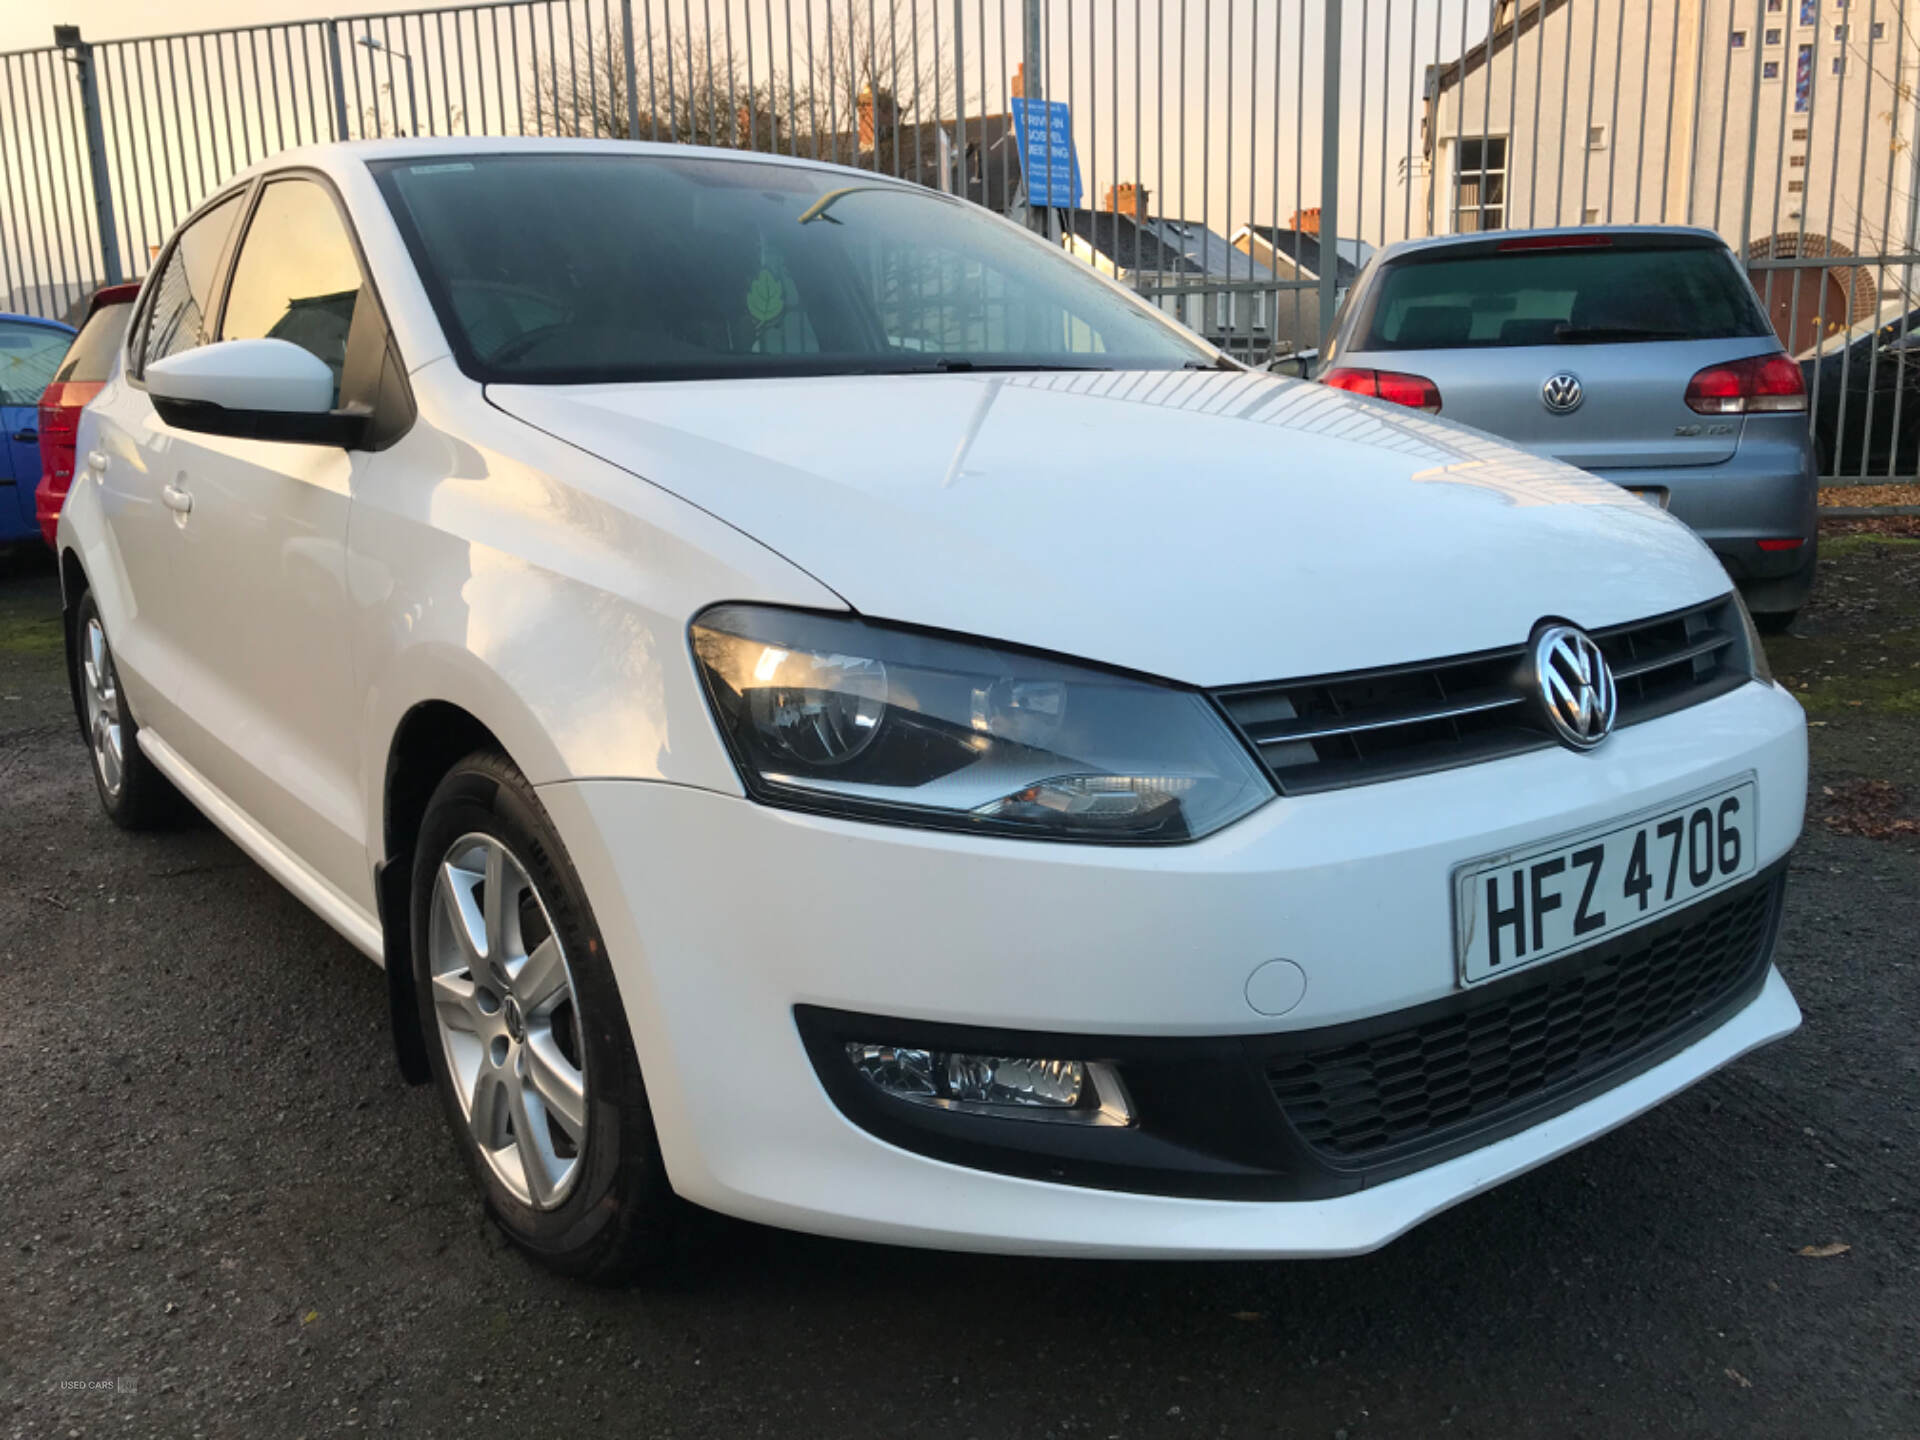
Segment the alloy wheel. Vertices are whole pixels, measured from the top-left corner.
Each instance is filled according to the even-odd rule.
[[[475,1144],[500,1182],[522,1202],[545,1211],[562,1204],[579,1172],[587,1140],[587,1088],[577,998],[566,958],[544,902],[520,861],[495,837],[471,832],[452,843],[438,866],[429,922],[429,957],[436,1024],[456,1093]]]
[[[124,778],[124,738],[120,693],[111,650],[98,614],[87,617],[82,658],[82,678],[88,730],[94,762],[103,788],[110,799],[118,797]]]

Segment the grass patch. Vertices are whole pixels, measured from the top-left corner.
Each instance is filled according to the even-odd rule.
[[[1823,537],[1819,542],[1819,559],[1822,564],[1839,561],[1848,557],[1877,550],[1890,550],[1895,551],[1920,549],[1920,536],[1903,536],[1863,533]]]
[[[53,615],[33,618],[13,618],[0,616],[0,653],[24,656],[41,656],[62,653],[64,642],[60,617]]]
[[[1905,674],[1889,673],[1837,676],[1809,682],[1804,689],[1796,687],[1792,691],[1809,715],[1824,718],[1857,714],[1920,717],[1920,670],[1908,670]]]

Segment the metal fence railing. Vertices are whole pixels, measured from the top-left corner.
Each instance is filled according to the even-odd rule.
[[[182,215],[233,172],[296,144],[407,134],[615,136],[780,151],[901,175],[1025,218],[1239,357],[1256,362],[1316,345],[1351,278],[1377,248],[1409,236],[1555,224],[1683,222],[1716,229],[1740,255],[1788,351],[1808,357],[1815,431],[1830,480],[1859,481],[1920,474],[1920,341],[1920,238],[1920,0],[500,0],[496,2],[90,42],[59,26],[54,46],[0,55],[0,309],[69,314],[99,282],[138,275]],[[1065,105],[1077,195],[1031,211],[1013,112],[1040,99]]]

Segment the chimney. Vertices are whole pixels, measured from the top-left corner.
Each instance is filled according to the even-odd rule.
[[[884,89],[876,92],[870,84],[863,86],[858,96],[859,149],[870,150],[875,149],[877,136],[890,136],[894,131],[896,120],[896,108],[893,96]]]
[[[1291,228],[1301,233],[1318,236],[1320,232],[1321,209],[1317,206],[1304,210],[1295,210],[1290,221]]]
[[[1143,221],[1147,217],[1150,191],[1133,180],[1110,185],[1102,207],[1113,211],[1118,214],[1125,214],[1138,221]]]
[[[1018,98],[1024,97],[1024,60],[1018,64],[1010,82],[1010,93],[1012,97]]]

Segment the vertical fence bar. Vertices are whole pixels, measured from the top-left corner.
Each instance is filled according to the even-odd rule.
[[[957,192],[963,199],[968,197],[967,129],[965,95],[966,83],[964,53],[965,30],[963,8],[964,0],[954,0],[953,9],[954,34],[953,41],[953,56],[955,73],[956,141],[960,171],[958,179]],[[829,43],[831,44],[831,10],[829,10]]]
[[[1739,255],[1743,267],[1747,264],[1750,254],[1751,228],[1754,191],[1754,166],[1757,152],[1762,74],[1762,60],[1764,44],[1751,46],[1754,58],[1749,109],[1747,161],[1743,195]],[[1756,23],[1752,34],[1764,39],[1765,0],[1756,0]],[[1783,104],[1786,80],[1783,54]],[[1817,75],[1817,64],[1812,67]]]
[[[332,102],[333,138],[337,140],[349,139],[342,61],[337,21],[330,20],[325,23],[325,32]]]
[[[38,288],[40,281],[31,242],[30,207],[15,194],[14,173],[20,172],[20,191],[27,189],[27,178],[19,156],[20,136],[25,133],[20,125],[16,105],[15,56],[4,56],[0,71],[5,82],[7,123],[0,135],[0,172],[4,172],[7,206],[7,220],[14,240],[7,250],[19,260],[20,290],[29,293],[21,308],[30,308],[35,302],[31,292]]]
[[[8,233],[12,224],[12,174],[4,143],[5,137],[0,135],[0,196],[4,196],[7,202],[6,209],[0,212],[0,283],[4,283],[5,291],[0,293],[0,304],[9,304],[15,288],[24,288],[24,272],[16,279],[14,260],[17,247]],[[0,65],[0,78],[4,78],[7,68]]]
[[[60,96],[57,81],[44,85],[50,67],[58,63],[57,52],[42,52],[35,66],[35,89],[42,125],[42,146],[48,166],[47,182],[53,189],[52,212],[67,241],[64,252],[55,244],[55,259],[68,277],[60,287],[64,298],[56,313],[64,313],[81,284],[94,278],[82,270],[85,265],[75,224],[71,193],[67,181],[71,174],[71,165],[61,143],[62,128],[58,113]]]
[[[627,139],[637,139],[639,131],[635,42],[634,38],[632,0],[620,0],[622,21],[622,51],[626,89]]]
[[[1343,0],[1325,0],[1322,117],[1322,172],[1320,206],[1320,235],[1322,246],[1319,282],[1319,344],[1323,350],[1331,335],[1337,285],[1337,266],[1326,251],[1331,243],[1336,249],[1339,228],[1340,92],[1342,74],[1341,29]]]

